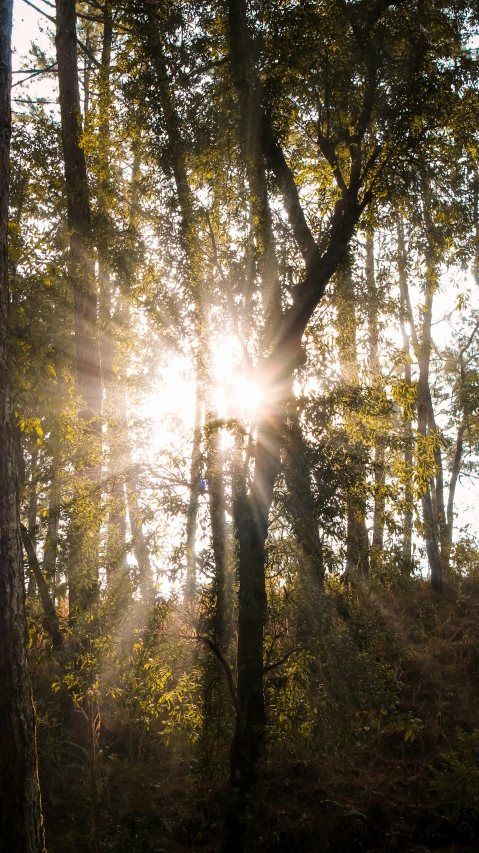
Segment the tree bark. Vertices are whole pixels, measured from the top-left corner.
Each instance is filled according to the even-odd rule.
[[[28,487],[28,534],[33,546],[36,554],[37,519],[38,509],[37,481],[38,477],[38,471],[36,470],[38,458],[38,447],[36,443],[31,454],[30,475],[30,481]],[[36,580],[35,575],[31,572],[28,585],[28,595],[35,595]]]
[[[70,562],[71,568],[76,567],[69,578],[71,609],[87,607],[98,590],[98,544],[100,517],[98,496],[95,488],[100,476],[102,388],[97,326],[97,299],[91,254],[91,219],[85,154],[81,144],[82,125],[78,73],[75,0],[56,0],[56,43],[64,161],[67,196],[67,215],[70,234],[70,276],[73,286],[78,390],[84,403],[79,415],[84,423],[84,431],[91,436],[91,459],[85,474],[90,484],[90,499],[93,503],[92,514],[95,526],[94,535],[87,549],[80,523],[75,523],[72,532],[74,557]]]
[[[0,685],[0,853],[41,853],[45,850],[35,743],[35,719],[28,668],[24,581],[20,531],[18,485],[15,458],[14,418],[8,348],[9,290],[7,256],[9,167],[11,124],[10,93],[11,89],[11,54],[12,0],[0,0],[0,449]]]
[[[37,558],[34,546],[27,529],[24,525],[21,525],[21,533],[23,545],[26,553],[30,569],[35,578],[41,601],[44,613],[44,625],[51,638],[54,651],[58,653],[64,651],[63,637],[60,630],[58,617],[45,579]]]
[[[140,587],[143,603],[148,604],[153,597],[154,591],[148,545],[143,528],[140,511],[137,492],[137,484],[135,478],[131,476],[132,466],[131,455],[128,453],[125,457],[125,461],[127,474],[126,481],[126,497],[132,540],[133,551],[138,567],[140,579]]]
[[[57,465],[54,464],[52,468],[49,501],[47,532],[44,549],[43,564],[43,570],[46,576],[47,581],[52,585],[53,595],[53,602],[55,599],[56,573],[56,563],[58,547],[58,537],[60,517],[61,489],[61,482],[59,478]]]
[[[250,244],[257,247],[252,259],[262,282],[262,296],[266,321],[262,344],[265,352],[273,344],[280,325],[282,314],[281,289],[275,245],[272,214],[268,196],[264,153],[262,149],[263,115],[262,93],[257,68],[258,53],[255,41],[249,37],[246,4],[242,2],[228,2],[231,33],[235,36],[230,42],[232,72],[239,103],[239,123],[240,149],[248,183],[251,227]]]
[[[403,416],[404,458],[404,511],[403,550],[406,561],[410,565],[412,558],[412,541],[414,501],[413,490],[413,436],[411,420],[407,413],[405,408]],[[400,322],[403,346],[404,360],[404,379],[408,388],[412,386],[412,376],[410,356],[411,345],[410,336],[407,331],[405,323],[407,317],[411,323],[412,310],[410,305],[407,278],[407,260],[403,224],[400,218],[397,227],[397,236],[398,254],[397,259],[400,290]]]
[[[346,545],[346,576],[353,580],[356,573],[367,574],[369,570],[369,541],[366,523],[367,506],[366,501],[365,449],[359,440],[349,442],[351,462],[349,482],[346,488],[347,520]],[[353,393],[359,383],[359,370],[357,357],[356,324],[354,286],[351,269],[348,263],[337,275],[335,299],[339,357],[341,374],[346,389]],[[346,432],[353,426],[354,413],[350,412],[346,414]]]
[[[234,515],[239,555],[238,649],[237,654],[238,684],[236,724],[230,755],[231,800],[226,821],[222,847],[223,853],[238,853],[244,849],[244,835],[250,811],[265,734],[266,716],[263,688],[263,636],[267,613],[265,581],[265,545],[274,485],[281,463],[280,455],[285,415],[291,394],[293,372],[304,360],[302,338],[306,327],[321,299],[328,283],[346,256],[347,248],[361,214],[371,197],[367,191],[360,202],[359,195],[362,182],[360,145],[355,148],[348,185],[343,184],[330,222],[329,237],[323,253],[316,243],[306,220],[293,174],[276,137],[266,107],[266,94],[262,91],[258,75],[249,73],[248,64],[253,56],[245,0],[228,0],[229,47],[232,74],[240,107],[254,101],[259,103],[261,126],[261,146],[267,169],[271,171],[283,200],[292,234],[304,258],[305,272],[301,285],[295,286],[292,303],[281,316],[273,334],[264,336],[271,348],[258,373],[264,392],[263,404],[260,408],[256,434],[254,478],[248,494],[245,481],[235,500]],[[358,139],[362,139],[370,119],[375,90],[372,82],[364,108]]]
[[[431,264],[427,263],[427,269],[425,301],[422,313],[422,332],[419,348],[418,411],[417,426],[422,445],[420,452],[423,457],[428,454],[427,446],[428,438],[428,423],[431,419],[430,414],[431,405],[430,400],[429,374],[431,346],[432,303],[434,290],[436,283]],[[434,590],[442,592],[442,569],[438,544],[437,529],[430,484],[428,481],[423,490],[422,501],[424,532],[426,548],[431,575],[431,584]]]
[[[193,600],[196,590],[196,544],[199,498],[201,483],[201,450],[202,428],[202,415],[203,403],[197,377],[195,404],[192,453],[190,471],[190,490],[186,524],[186,569],[185,596],[186,600]]]
[[[110,4],[106,2],[103,9],[104,20],[101,59],[99,73],[99,151],[98,155],[99,173],[99,190],[98,207],[100,227],[96,236],[98,251],[98,278],[100,299],[99,308],[100,330],[100,359],[107,415],[110,452],[110,464],[109,473],[111,478],[110,507],[108,516],[107,553],[106,569],[108,585],[117,588],[123,585],[128,573],[126,550],[126,509],[124,444],[126,440],[127,418],[125,395],[114,370],[115,342],[113,331],[113,298],[108,254],[109,244],[109,198],[111,182],[110,156],[111,134],[110,130],[111,90],[111,55],[113,39],[113,23]]]
[[[285,432],[285,441],[286,457],[284,465],[284,472],[287,491],[286,499],[288,512],[291,518],[295,536],[300,546],[303,557],[300,569],[298,610],[299,624],[298,636],[304,639],[317,634],[319,626],[319,599],[323,591],[325,570],[322,544],[320,539],[311,481],[310,469],[308,464],[306,444],[297,411],[293,413],[287,420]]]
[[[208,488],[212,543],[215,562],[215,604],[213,634],[214,641],[223,654],[228,648],[232,632],[231,615],[231,583],[229,583],[229,562],[228,533],[226,519],[226,508],[224,478],[220,431],[215,411],[209,409],[206,413],[205,438],[206,476]]]
[[[368,327],[370,368],[374,392],[379,399],[383,391],[382,375],[379,357],[379,296],[376,283],[374,249],[374,237],[373,232],[369,230],[366,241],[366,278],[368,301]],[[386,504],[385,493],[385,457],[384,436],[377,435],[374,446],[374,505],[371,559],[373,563],[378,564],[382,555],[384,544],[384,524]]]
[[[85,153],[81,145],[82,127],[78,77],[75,0],[58,0],[56,18],[56,39],[62,132],[67,198],[68,225],[70,230],[71,275],[74,289],[75,333],[78,385],[85,405],[80,414],[96,433],[102,434],[100,420],[102,395],[97,326],[97,299],[90,256],[91,221]]]

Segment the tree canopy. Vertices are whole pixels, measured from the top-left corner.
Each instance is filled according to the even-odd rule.
[[[0,671],[5,673],[5,761],[0,774],[5,852],[133,851],[366,850],[473,849],[479,823],[477,647],[479,587],[479,532],[473,508],[479,475],[479,340],[478,8],[461,0],[212,0],[18,1],[13,14],[40,23],[28,56],[13,55],[13,75],[0,79],[6,136],[0,146],[3,258],[0,341],[2,471],[0,489],[1,617],[13,611],[0,642]],[[36,779],[35,726],[29,678],[33,688],[46,843]],[[5,23],[0,52],[8,58],[11,4],[4,0]]]

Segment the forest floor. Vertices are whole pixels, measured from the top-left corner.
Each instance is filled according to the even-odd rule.
[[[345,748],[328,756],[281,759],[281,754],[265,761],[248,843],[250,850],[277,853],[325,851],[332,853],[425,853],[439,850],[457,853],[479,850],[479,581],[449,582],[442,597],[434,598],[425,584],[418,581],[406,591],[375,593],[366,605],[394,636],[394,645],[376,649],[378,656],[387,657],[399,676],[398,711],[393,721],[378,713],[377,724],[349,739]],[[122,755],[105,757],[95,805],[88,796],[88,784],[79,782],[81,761],[52,765],[42,752],[40,735],[40,761],[48,853],[196,853],[217,853],[226,803],[225,784],[216,775],[192,774],[189,761],[157,753],[140,763]]]

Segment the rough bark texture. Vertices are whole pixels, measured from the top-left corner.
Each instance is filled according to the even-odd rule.
[[[12,396],[8,354],[8,317],[9,297],[7,255],[10,120],[12,0],[0,0],[0,449],[0,704],[0,853],[43,853],[44,843],[35,743],[35,721],[28,667],[24,585],[20,529]]]
[[[89,257],[90,221],[90,211],[85,154],[81,144],[82,127],[78,75],[75,0],[58,0],[56,15],[56,39],[64,161],[67,192],[67,210],[70,235],[71,273],[74,290],[75,322],[75,334],[78,386],[85,403],[81,416],[90,423],[92,429],[101,433],[100,417],[102,396],[99,353],[97,331],[97,302],[91,261]]]
[[[95,486],[100,476],[102,385],[97,329],[97,302],[92,263],[90,257],[91,222],[85,154],[81,144],[82,126],[78,75],[75,0],[58,0],[56,7],[56,43],[64,161],[67,196],[67,211],[70,234],[70,274],[74,296],[75,340],[78,390],[85,404],[79,413],[85,424],[85,434],[91,434],[90,461],[85,471],[86,480],[90,482],[90,489],[83,489],[83,495],[93,502],[91,515],[99,530],[100,516]],[[69,579],[71,611],[78,607],[83,610],[90,603],[98,588],[98,536],[89,537],[88,542],[81,532],[81,525],[73,522],[71,571]]]

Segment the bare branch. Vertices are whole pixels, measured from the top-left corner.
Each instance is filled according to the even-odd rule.
[[[29,566],[35,578],[40,596],[44,612],[44,624],[46,629],[50,635],[53,647],[56,653],[62,653],[64,649],[63,637],[59,625],[59,620],[44,577],[26,526],[21,523],[21,535],[22,541],[27,557]]]
[[[307,650],[307,646],[301,646],[290,649],[283,657],[276,661],[263,667],[263,673],[269,672],[279,667],[293,654],[303,651]]]
[[[77,36],[77,43],[83,51],[95,66],[95,67],[100,68],[101,64]],[[56,19],[46,13],[41,9],[32,3],[31,0],[23,0],[23,2],[45,17],[50,21],[56,25]]]
[[[230,666],[222,654],[218,646],[208,637],[201,635],[196,635],[190,638],[203,643],[210,649],[220,662],[224,670],[226,676],[231,698],[235,709],[238,713],[239,708],[236,688],[234,682],[233,674]]]

